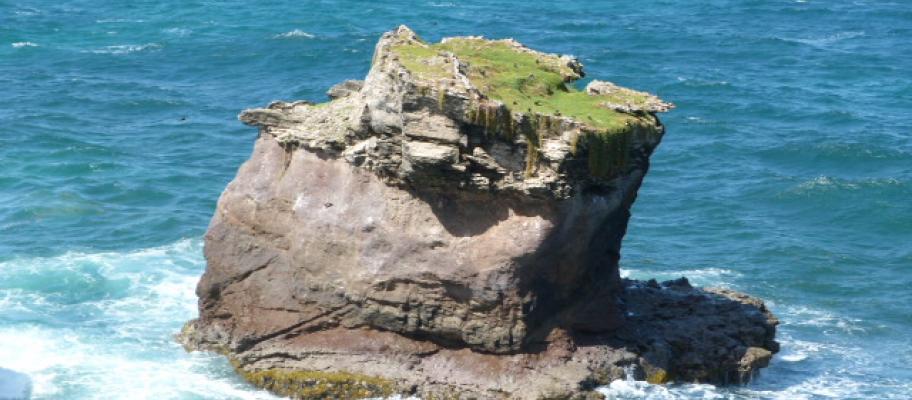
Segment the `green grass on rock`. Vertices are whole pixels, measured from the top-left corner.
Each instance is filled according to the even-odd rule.
[[[560,57],[535,53],[516,47],[507,41],[495,41],[478,38],[454,38],[438,44],[413,43],[394,46],[392,50],[407,69],[424,79],[435,80],[452,77],[452,68],[444,55],[448,52],[453,54],[462,62],[469,64],[468,77],[472,84],[489,98],[500,101],[514,112],[552,116],[566,116],[597,130],[617,132],[625,130],[628,123],[634,122],[638,116],[618,112],[602,105],[606,100],[622,101],[626,100],[590,95],[572,86],[572,80],[578,76]]]

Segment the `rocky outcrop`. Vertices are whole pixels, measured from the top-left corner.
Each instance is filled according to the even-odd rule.
[[[620,247],[633,201],[664,130],[654,113],[671,107],[654,96],[597,81],[581,92],[571,85],[584,74],[576,59],[533,51],[512,40],[488,40],[477,37],[448,38],[437,44],[426,44],[404,26],[381,37],[366,80],[345,82],[329,90],[329,103],[280,102],[241,113],[242,122],[261,128],[254,152],[222,195],[206,237],[207,270],[198,286],[200,318],[187,324],[179,339],[189,348],[225,352],[246,379],[280,394],[303,398],[347,398],[409,393],[431,398],[549,398],[588,394],[593,387],[632,372],[659,383],[672,379],[716,382],[743,381],[770,359],[776,322],[759,301],[732,292],[693,289],[684,281],[664,284],[623,281],[617,272]]]
[[[663,101],[657,97],[648,93],[620,87],[610,82],[597,80],[593,80],[586,86],[585,90],[588,94],[596,96],[603,96],[607,99],[600,104],[606,107],[621,112],[627,113],[646,112],[651,113],[666,112],[674,108],[674,105]]]

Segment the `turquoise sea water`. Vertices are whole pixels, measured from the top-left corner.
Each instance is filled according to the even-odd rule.
[[[169,337],[195,314],[194,284],[204,269],[201,239],[220,193],[249,154],[257,132],[235,121],[238,111],[274,100],[322,100],[330,84],[365,75],[378,34],[405,22],[429,40],[460,33],[515,38],[535,48],[579,55],[591,76],[658,93],[679,107],[663,117],[669,130],[639,196],[623,252],[623,273],[636,278],[689,276],[696,284],[727,286],[763,297],[780,318],[782,351],[754,382],[744,387],[717,388],[703,384],[650,387],[638,382],[617,382],[602,390],[612,398],[798,398],[912,398],[912,127],[912,3],[905,1],[764,1],[542,2],[346,2],[146,1],[0,1],[0,366],[30,375],[35,399],[262,399],[271,397],[240,382],[220,357],[184,353]]]

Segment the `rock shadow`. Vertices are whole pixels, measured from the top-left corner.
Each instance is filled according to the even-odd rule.
[[[551,221],[555,220],[558,205],[539,200],[521,199],[501,194],[478,192],[470,192],[442,191],[408,188],[410,194],[428,204],[440,223],[450,235],[457,237],[469,237],[481,235],[494,226],[508,219],[511,215],[532,216],[539,216]]]

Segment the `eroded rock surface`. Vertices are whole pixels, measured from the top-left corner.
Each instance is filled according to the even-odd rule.
[[[492,41],[477,37],[450,38],[433,45],[422,42],[410,29],[402,27],[380,38],[367,79],[342,83],[329,90],[329,103],[280,102],[241,113],[241,121],[261,128],[254,152],[222,195],[206,237],[207,270],[198,286],[200,318],[187,324],[179,339],[189,348],[225,352],[246,379],[284,395],[303,398],[366,397],[403,393],[452,398],[547,398],[594,394],[589,390],[632,371],[659,383],[672,379],[718,382],[744,380],[770,359],[776,322],[759,301],[739,294],[692,289],[684,282],[651,285],[621,280],[618,271],[620,247],[633,201],[664,130],[654,113],[671,107],[654,96],[600,83],[578,91],[571,83],[583,75],[581,64],[571,57],[539,53],[511,40]]]

